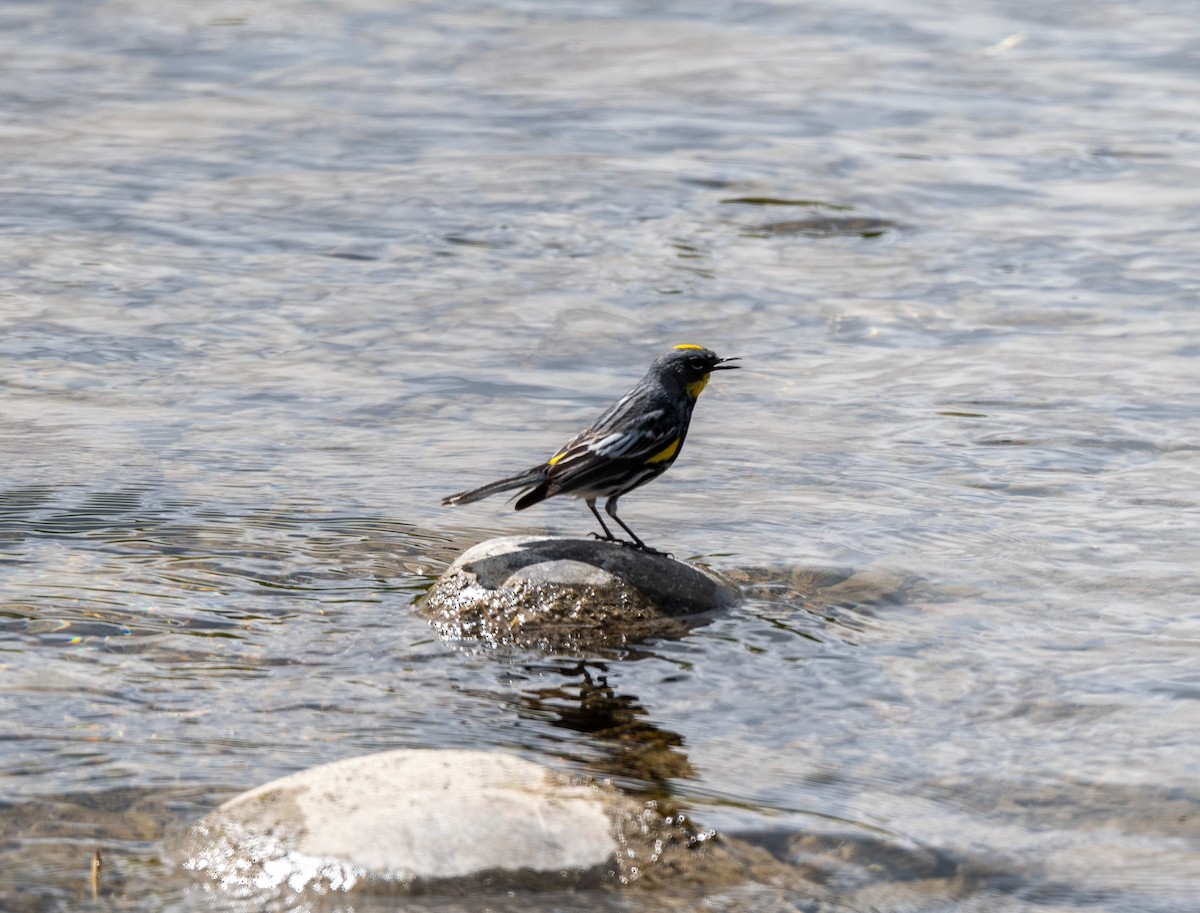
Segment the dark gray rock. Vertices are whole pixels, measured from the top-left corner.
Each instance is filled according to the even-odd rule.
[[[527,536],[492,539],[468,549],[441,577],[418,607],[445,636],[563,651],[611,647],[652,637],[679,637],[712,612],[730,607],[740,600],[739,591],[712,572],[657,553],[648,552],[611,542],[588,539]]]

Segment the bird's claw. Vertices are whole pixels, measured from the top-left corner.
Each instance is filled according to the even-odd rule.
[[[673,558],[673,554],[649,546],[639,540],[635,541],[621,540],[617,540],[624,546],[637,550],[647,554],[669,558]]]
[[[594,532],[589,532],[589,537],[599,541],[610,542],[648,554],[669,558],[673,558],[673,554],[659,550],[647,545],[640,540],[629,540],[621,539],[611,535],[604,535]]]

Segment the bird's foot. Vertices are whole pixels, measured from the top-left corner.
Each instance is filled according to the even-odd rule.
[[[625,540],[618,540],[624,546],[629,547],[647,554],[665,557],[666,558],[673,558],[673,554],[649,546],[640,540],[629,541]]]
[[[648,554],[669,558],[673,558],[673,554],[662,551],[649,546],[639,539],[626,540],[610,535],[603,535],[592,531],[589,536],[599,541],[610,542]]]

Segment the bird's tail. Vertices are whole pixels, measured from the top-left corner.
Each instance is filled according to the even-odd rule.
[[[544,481],[547,467],[543,464],[535,467],[525,472],[487,484],[475,489],[465,491],[443,498],[441,502],[443,506],[452,506],[474,502],[500,492],[532,486]]]

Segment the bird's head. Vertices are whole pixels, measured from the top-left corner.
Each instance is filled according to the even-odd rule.
[[[660,355],[656,361],[656,366],[664,380],[668,378],[680,384],[690,399],[696,399],[704,388],[712,371],[735,369],[741,366],[729,363],[738,360],[736,357],[723,358],[707,348],[692,344],[680,344]]]

